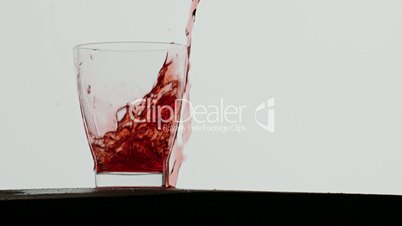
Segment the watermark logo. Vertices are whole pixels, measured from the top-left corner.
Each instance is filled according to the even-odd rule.
[[[275,130],[275,98],[271,98],[257,106],[254,113],[256,123],[261,127],[267,131],[273,133]]]
[[[170,104],[161,104],[150,98],[136,100],[128,104],[128,112],[131,119],[134,123],[154,123],[158,130],[164,129],[181,130],[185,130],[190,129],[194,131],[215,132],[243,132],[247,130],[243,118],[253,120],[253,108],[247,111],[247,105],[238,105],[228,104],[221,98],[218,104],[212,105],[194,105],[186,99],[178,99]],[[257,106],[254,111],[254,119],[257,125],[269,132],[273,133],[275,130],[275,98],[270,98]],[[180,114],[180,110],[186,105],[188,114],[184,115]],[[182,126],[191,126],[191,128],[179,128]],[[190,121],[194,122],[192,124],[188,123]]]

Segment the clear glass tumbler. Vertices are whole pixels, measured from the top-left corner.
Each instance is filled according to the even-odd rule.
[[[187,46],[171,43],[139,42],[110,42],[108,43],[98,43],[84,44],[74,47],[74,55],[77,74],[78,90],[80,104],[84,126],[94,162],[95,182],[97,187],[109,186],[118,187],[145,187],[154,186],[175,187],[178,171],[182,160],[181,143],[182,132],[178,129],[183,121],[183,109],[186,104],[188,62],[187,51]]]

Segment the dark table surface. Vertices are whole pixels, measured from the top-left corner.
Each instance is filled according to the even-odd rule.
[[[36,224],[55,224],[64,223],[75,224],[79,223],[88,225],[109,223],[114,224],[123,224],[123,222],[136,222],[140,225],[145,225],[144,220],[150,224],[164,224],[169,223],[189,225],[196,223],[210,224],[212,222],[216,224],[265,224],[269,223],[280,224],[298,224],[305,223],[325,225],[349,225],[353,223],[365,223],[371,225],[376,224],[381,225],[398,222],[402,223],[402,196],[386,195],[343,194],[323,193],[297,193],[203,190],[148,188],[71,188],[65,189],[0,190],[0,221],[13,223]],[[13,217],[16,213],[21,217]]]

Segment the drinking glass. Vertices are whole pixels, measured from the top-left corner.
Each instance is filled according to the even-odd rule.
[[[183,131],[178,129],[183,122],[183,108],[188,104],[186,100],[188,63],[187,46],[173,43],[139,42],[109,42],[84,44],[74,47],[74,57],[77,77],[79,100],[85,131],[94,162],[95,182],[97,187],[109,186],[118,187],[145,187],[152,186],[175,187],[178,171],[182,158],[182,148],[181,139]]]

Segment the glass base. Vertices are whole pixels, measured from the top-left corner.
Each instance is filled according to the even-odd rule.
[[[163,186],[163,173],[151,173],[129,172],[130,173],[124,172],[108,172],[106,173],[95,173],[95,183],[96,187],[159,187]]]

